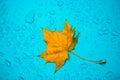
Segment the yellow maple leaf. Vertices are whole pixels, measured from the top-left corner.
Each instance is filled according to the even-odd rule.
[[[98,62],[91,60],[89,60],[78,55],[73,53],[74,52],[71,52],[74,48],[77,42],[79,34],[75,36],[75,29],[71,28],[70,23],[69,25],[68,21],[66,21],[64,28],[62,32],[58,32],[57,30],[53,31],[48,30],[44,28],[43,29],[44,36],[44,40],[47,44],[46,48],[46,52],[43,52],[43,53],[38,56],[42,58],[43,58],[47,61],[45,62],[54,62],[56,64],[56,68],[55,72],[59,70],[64,64],[69,57],[68,55],[69,55],[68,53],[70,52],[74,55],[84,60],[86,60],[90,62],[95,62],[93,63],[101,64],[107,62],[104,60],[100,61],[102,62]]]
[[[56,29],[54,32],[44,29],[43,28],[44,35],[44,39],[47,44],[46,52],[43,53],[39,56],[43,58],[48,62],[55,62],[56,64],[56,71],[60,69],[64,64],[65,62],[68,58],[68,52],[72,50],[73,50],[74,47],[77,42],[78,38],[78,34],[77,36],[74,36],[74,34],[75,30],[70,28],[70,26],[68,22],[67,20],[64,28],[62,32],[58,32]]]

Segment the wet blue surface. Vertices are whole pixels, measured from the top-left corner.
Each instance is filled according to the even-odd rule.
[[[120,1],[118,0],[0,0],[0,80],[120,80],[120,43]],[[51,63],[45,64],[45,60],[37,57],[38,54],[40,54],[46,50],[46,46],[41,28],[42,27],[46,28],[50,30],[54,30],[56,29],[60,31],[63,29],[66,18],[72,26],[76,28],[76,33],[80,32],[80,36],[77,44],[73,52],[81,56],[91,59],[99,61],[99,60],[106,59],[107,63],[103,65],[94,64],[80,59],[71,54],[70,55],[70,60],[66,61],[65,65],[55,74],[54,73],[55,68],[55,64]]]

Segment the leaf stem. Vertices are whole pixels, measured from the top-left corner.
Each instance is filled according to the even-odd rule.
[[[106,60],[104,59],[99,61],[91,60],[88,59],[78,55],[79,54],[76,54],[72,52],[70,52],[70,53],[79,58],[83,60],[85,60],[89,62],[92,62],[96,64],[105,64],[106,62]]]

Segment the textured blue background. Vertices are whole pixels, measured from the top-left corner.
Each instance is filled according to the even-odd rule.
[[[120,80],[120,25],[120,0],[0,0],[0,80]],[[55,68],[55,64],[51,63],[45,64],[45,62],[42,58],[38,58],[37,55],[40,54],[46,50],[46,46],[41,28],[42,27],[52,30],[58,29],[60,32],[63,28],[65,23],[66,18],[72,26],[76,28],[76,33],[80,32],[80,36],[77,44],[73,52],[89,59],[97,60],[106,59],[108,64],[102,65],[98,65],[93,63],[87,62],[78,58],[71,54],[70,53],[70,58],[62,68],[55,74],[54,73]]]

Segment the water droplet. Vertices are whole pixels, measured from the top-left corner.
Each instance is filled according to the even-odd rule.
[[[117,37],[113,37],[115,36],[111,37],[111,42],[116,42],[117,41]]]
[[[98,25],[102,22],[101,21],[99,18],[95,18],[95,20],[94,18],[92,22],[97,25]]]
[[[106,27],[102,27],[98,30],[98,34],[103,36],[104,35],[108,35],[109,31]]]
[[[117,36],[116,37],[120,35],[119,31],[114,31],[110,34],[113,36]]]
[[[10,61],[6,59],[5,62],[5,63],[7,67],[11,67],[11,62]]]
[[[50,10],[49,14],[51,15],[55,15],[55,11],[53,10],[54,9]]]
[[[64,2],[62,0],[58,0],[57,3],[58,6],[61,7],[63,6]]]
[[[66,3],[68,8],[72,10],[75,10],[77,6],[76,3],[76,1],[72,0],[70,0]]]
[[[22,64],[22,62],[20,58],[16,57],[14,58],[15,62],[17,62],[18,64]]]
[[[33,58],[33,55],[28,53],[24,53],[23,56],[24,59],[28,59]]]
[[[24,80],[24,77],[20,76],[19,76],[18,80]]]
[[[15,26],[14,30],[15,32],[19,32],[21,30],[20,26]]]
[[[25,17],[25,19],[24,19],[26,23],[31,24],[34,22],[35,18],[35,11],[33,10],[29,12],[28,13]]]
[[[117,28],[115,29],[111,32],[111,41],[114,42],[118,42],[119,40],[119,34],[120,36],[119,29]]]
[[[111,19],[112,18],[108,18],[106,21],[107,24],[110,24],[112,22]]]

